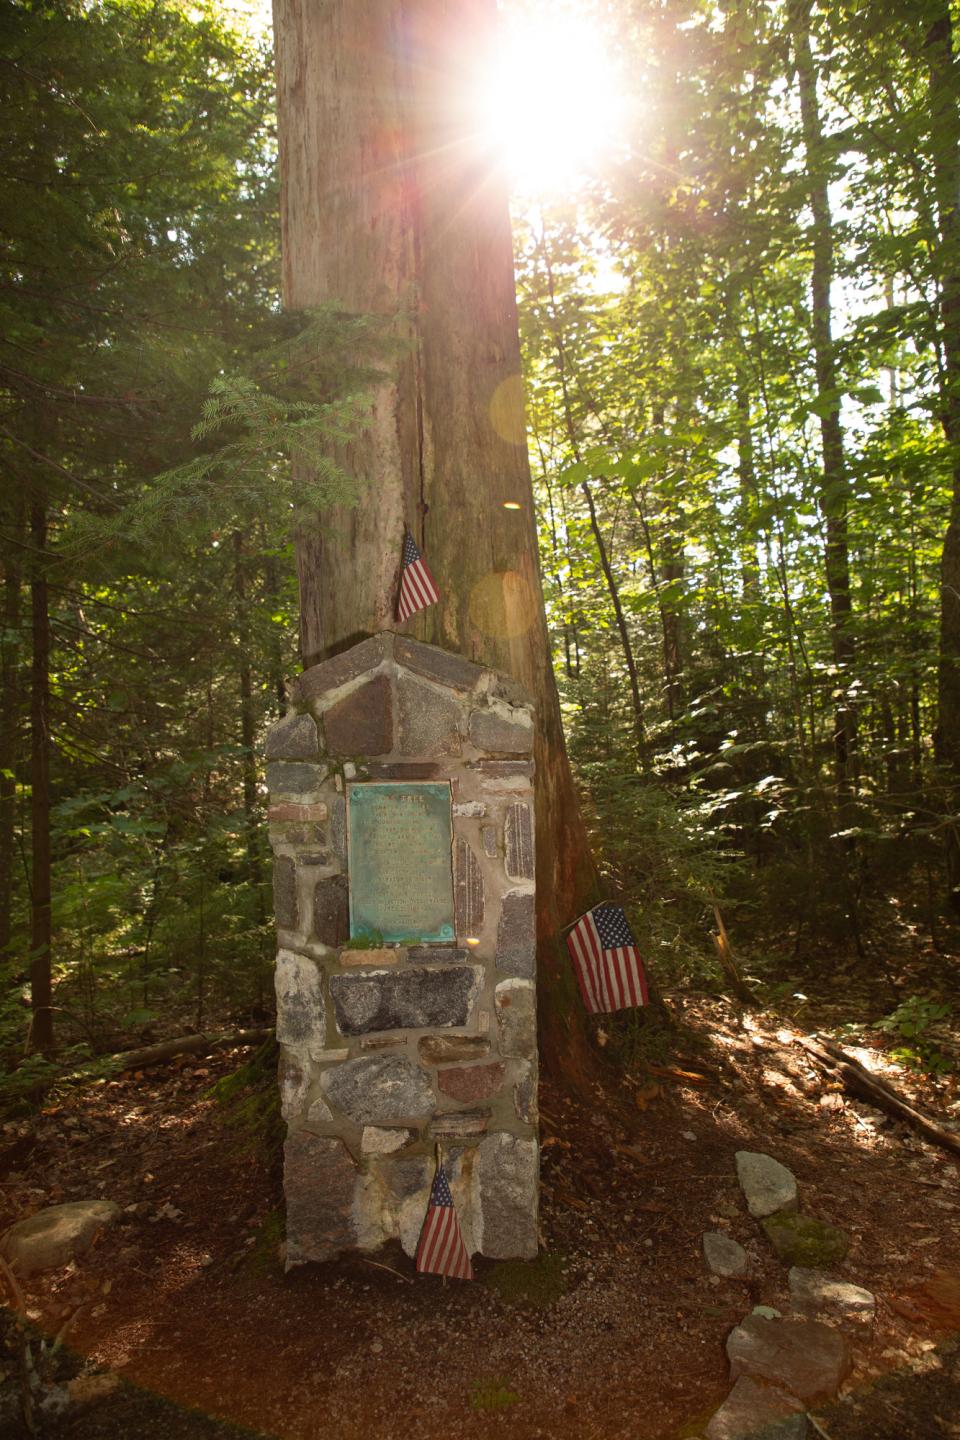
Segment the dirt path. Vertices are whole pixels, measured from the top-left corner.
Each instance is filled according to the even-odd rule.
[[[239,1055],[101,1083],[52,1112],[5,1128],[3,1224],[47,1203],[101,1195],[123,1206],[123,1221],[80,1264],[32,1281],[28,1294],[33,1321],[52,1332],[84,1301],[69,1342],[78,1355],[117,1372],[149,1395],[123,1392],[58,1428],[64,1436],[215,1436],[214,1419],[286,1440],[481,1437],[661,1440],[698,1433],[729,1387],[722,1341],[753,1303],[787,1308],[786,1272],[746,1213],[733,1171],[735,1149],[764,1150],[788,1165],[799,1179],[803,1208],[850,1231],[854,1244],[838,1273],[878,1294],[876,1324],[853,1331],[855,1395],[884,1370],[928,1364],[935,1344],[960,1323],[960,1211],[960,1174],[954,1161],[828,1091],[776,1020],[741,1023],[721,1002],[703,1002],[686,1013],[709,1083],[663,1077],[577,1107],[543,1094],[543,1257],[531,1266],[479,1262],[473,1286],[417,1277],[400,1251],[282,1274],[279,1262],[279,1175],[206,1096],[213,1079],[237,1066]],[[723,1228],[755,1257],[750,1282],[711,1280],[702,1261],[701,1235]],[[166,1397],[195,1414],[150,1407],[149,1394]]]

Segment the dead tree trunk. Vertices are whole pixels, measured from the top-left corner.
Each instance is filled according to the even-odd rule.
[[[595,876],[566,755],[543,608],[524,420],[511,233],[505,185],[494,158],[479,149],[466,105],[478,56],[495,43],[496,0],[325,0],[274,0],[279,109],[284,303],[294,310],[326,302],[387,317],[408,343],[386,364],[369,432],[347,458],[353,474],[367,486],[356,507],[325,515],[322,532],[302,533],[297,543],[303,661],[308,665],[384,628],[392,628],[401,542],[405,523],[422,546],[441,593],[441,602],[408,623],[417,637],[516,676],[537,702],[537,886],[544,1060],[567,1072],[587,1066],[584,1030],[557,932],[592,895]]]

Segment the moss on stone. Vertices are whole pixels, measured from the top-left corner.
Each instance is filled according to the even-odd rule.
[[[497,1263],[483,1278],[486,1285],[493,1290],[506,1305],[546,1309],[569,1290],[568,1278],[564,1272],[565,1256],[561,1253],[541,1254],[536,1260],[510,1260]]]
[[[763,1228],[778,1257],[788,1264],[811,1268],[823,1268],[846,1257],[850,1242],[848,1234],[825,1222],[806,1215],[777,1213],[761,1221]]]

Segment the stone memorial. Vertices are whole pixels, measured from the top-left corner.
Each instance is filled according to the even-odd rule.
[[[369,1251],[396,1237],[412,1257],[426,1211],[439,1143],[468,1251],[500,1259],[537,1255],[538,1176],[532,704],[514,680],[434,647],[385,631],[306,671],[296,681],[290,712],[267,732],[267,776],[278,946],[276,978],[282,1112],[286,1123],[287,1266],[331,1258],[351,1247]]]

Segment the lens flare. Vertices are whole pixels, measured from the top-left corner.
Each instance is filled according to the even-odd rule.
[[[476,105],[482,138],[509,170],[516,187],[530,195],[568,192],[615,147],[624,123],[624,99],[616,66],[606,48],[601,31],[586,17],[544,6],[542,13],[505,19],[496,53],[486,61],[478,80]]]

